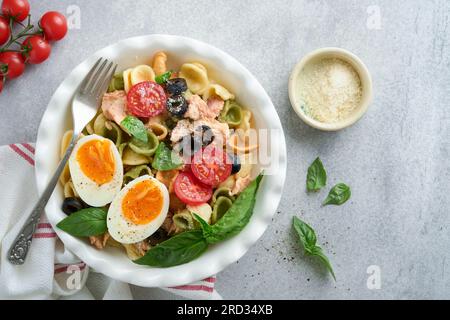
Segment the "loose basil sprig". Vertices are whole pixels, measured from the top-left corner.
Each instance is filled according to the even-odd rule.
[[[323,165],[319,157],[317,157],[308,169],[306,185],[309,192],[315,191],[319,191],[320,189],[326,185],[327,177],[327,175]]]
[[[350,197],[351,196],[351,192],[350,187],[343,183],[338,183],[340,184],[335,185],[330,191],[327,197],[323,203],[323,205],[341,205],[347,201]]]
[[[131,135],[137,139],[145,143],[147,143],[148,142],[147,129],[141,120],[133,116],[128,115],[126,118],[121,121],[120,125]]]
[[[199,216],[195,215],[200,224],[202,229],[182,233],[171,238],[157,245],[148,251],[145,256],[134,261],[136,264],[147,265],[157,267],[171,267],[189,262],[200,256],[203,252],[207,250],[208,245],[225,240],[235,235],[245,227],[251,218],[256,198],[256,194],[263,175],[260,175],[242,192],[230,208],[220,220],[215,224],[211,226]]]
[[[317,245],[317,238],[314,230],[307,224],[298,218],[294,216],[293,219],[293,227],[296,232],[297,233],[307,255],[315,256],[322,262],[331,274],[335,281],[336,279],[333,269],[330,262],[328,258],[324,253],[321,247]]]
[[[106,221],[107,213],[106,209],[102,208],[92,208],[94,207],[80,210],[72,214],[61,221],[57,225],[57,227],[66,232],[74,236],[80,237],[84,237],[95,236],[103,234],[107,231],[107,223]]]
[[[167,71],[166,73],[159,75],[155,77],[155,82],[161,85],[162,84],[166,83],[170,78],[173,72],[171,71]]]
[[[156,150],[152,165],[153,168],[162,171],[166,171],[176,169],[183,165],[183,159],[170,149],[162,142],[160,142]]]

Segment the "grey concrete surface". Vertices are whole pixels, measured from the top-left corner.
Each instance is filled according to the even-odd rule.
[[[30,67],[24,76],[8,85],[0,96],[0,144],[34,140],[40,119],[53,92],[72,68],[95,51],[120,39],[143,34],[164,33],[188,36],[208,42],[226,51],[238,59],[258,78],[273,100],[284,127],[288,148],[288,174],[282,201],[272,223],[262,238],[242,259],[219,274],[217,288],[224,298],[245,299],[313,299],[450,298],[450,160],[450,125],[449,106],[450,84],[450,2],[413,0],[359,0],[315,1],[311,0],[231,1],[148,1],[138,0],[112,1],[62,0],[56,1],[32,1],[32,13],[35,17],[49,9],[64,11],[70,5],[79,6],[81,14],[81,28],[70,32],[68,38],[54,46],[51,59],[42,65]],[[338,133],[324,133],[307,127],[293,112],[288,100],[287,81],[290,70],[301,57],[313,49],[326,46],[338,46],[348,49],[361,57],[371,71],[374,84],[374,101],[365,117],[352,127]],[[352,200],[340,207],[321,207],[320,203],[328,191],[307,195],[304,186],[307,167],[317,156],[321,156],[329,175],[329,186],[341,180],[352,186]],[[306,257],[298,246],[290,225],[293,214],[300,216],[317,230],[319,240],[334,266],[338,282],[333,281],[313,259]],[[367,288],[367,268],[372,265],[379,266],[381,273],[381,288],[373,291]],[[373,28],[373,20],[378,7],[380,14],[380,28]]]

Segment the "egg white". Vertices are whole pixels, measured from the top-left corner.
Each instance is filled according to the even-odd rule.
[[[94,207],[101,207],[111,202],[120,190],[123,182],[123,166],[121,158],[116,146],[112,141],[103,137],[93,134],[95,135],[89,135],[82,138],[78,141],[73,151],[69,160],[69,168],[74,187],[82,200],[87,204]],[[109,143],[115,163],[115,169],[112,180],[99,186],[99,185],[84,174],[77,160],[77,153],[80,147],[91,140],[97,140],[106,141]]]
[[[114,199],[109,208],[107,216],[107,225],[108,231],[112,238],[117,241],[124,244],[130,244],[139,242],[149,237],[160,228],[166,218],[169,207],[169,194],[166,186],[156,179],[148,175],[144,175],[135,179],[127,184],[117,195]],[[151,221],[147,224],[142,225],[138,225],[126,219],[122,212],[122,203],[125,196],[136,184],[145,180],[150,180],[159,188],[162,193],[163,199],[163,205],[159,214]]]

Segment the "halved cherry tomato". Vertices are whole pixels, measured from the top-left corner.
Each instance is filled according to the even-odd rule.
[[[11,17],[20,22],[24,20],[28,17],[30,10],[30,5],[28,1],[29,0],[3,0],[1,7],[3,14],[7,17]]]
[[[209,201],[212,195],[212,188],[203,184],[196,179],[191,173],[187,172],[180,172],[177,177],[174,183],[174,190],[177,197],[183,202],[189,205],[198,205]]]
[[[156,83],[151,81],[144,81],[133,86],[129,91],[127,97],[127,108],[130,113],[138,117],[146,118],[155,116],[161,113],[165,110],[166,100],[167,99],[163,87]]]
[[[44,14],[41,19],[39,24],[43,31],[45,36],[45,39],[49,41],[57,41],[62,39],[66,34],[68,29],[66,17],[62,14],[58,12],[54,11],[49,11]]]
[[[191,166],[192,172],[199,181],[210,186],[215,186],[224,181],[230,176],[232,169],[232,161],[226,153],[221,149],[213,145],[210,145],[198,151],[194,156]]]
[[[0,53],[0,64],[5,64],[8,66],[6,75],[8,79],[11,79],[19,77],[24,71],[25,69],[25,63],[21,53],[17,52],[5,51],[7,52],[4,52]]]
[[[8,20],[1,16],[0,17],[0,46],[7,42],[10,37],[11,32]]]
[[[43,37],[34,35],[36,36],[31,36],[26,39],[23,43],[22,47],[29,50],[25,55],[25,57],[29,63],[34,64],[39,64],[45,61],[50,56],[51,50],[51,45]]]

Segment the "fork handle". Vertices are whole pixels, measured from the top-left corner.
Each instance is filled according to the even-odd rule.
[[[24,263],[32,242],[34,232],[42,214],[55,188],[61,174],[75,146],[78,135],[74,134],[70,143],[51,180],[31,212],[20,232],[14,241],[9,251],[8,260],[15,265],[21,265]]]

